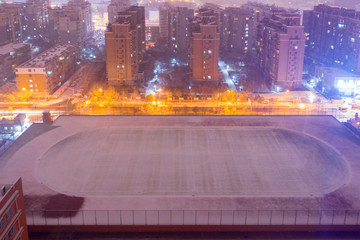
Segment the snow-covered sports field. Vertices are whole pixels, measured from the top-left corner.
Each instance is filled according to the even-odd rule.
[[[66,138],[53,146],[41,157],[36,166],[39,180],[52,189],[62,193],[78,196],[95,196],[104,195],[109,196],[149,194],[154,195],[228,195],[251,196],[298,196],[321,195],[333,191],[346,182],[349,171],[346,162],[333,148],[309,136],[283,129],[268,127],[213,127],[209,128],[195,127],[185,127],[147,127],[110,128],[85,131]]]
[[[51,125],[34,125],[0,158],[0,182],[11,182],[18,177],[22,177],[27,209],[46,210],[58,209],[85,210],[187,210],[286,209],[296,210],[307,209],[358,209],[360,193],[360,141],[335,119],[329,116],[63,116]]]

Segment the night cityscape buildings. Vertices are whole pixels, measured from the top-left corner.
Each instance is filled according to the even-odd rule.
[[[159,10],[159,21],[160,35],[164,41],[164,42],[168,44],[172,52],[176,57],[187,60],[188,56],[189,42],[190,37],[189,34],[189,23],[190,19],[194,17],[194,10],[186,7],[176,7],[169,4],[164,4]]]
[[[34,58],[16,67],[16,84],[19,91],[29,91],[33,93],[39,93],[45,96],[51,94],[65,83],[69,76],[71,76],[78,67],[79,61],[79,51],[76,46],[69,44],[58,44]]]
[[[358,161],[360,150],[360,12],[353,7],[346,8],[327,3],[312,6],[309,2],[293,5],[288,0],[280,0],[282,7],[271,3],[223,1],[208,3],[186,1],[72,0],[28,0],[23,3],[0,3],[0,183],[0,221],[0,240],[12,240],[26,231],[25,214],[31,233],[40,230],[70,231],[140,231],[237,230],[289,230],[308,231],[333,230],[360,230],[359,199],[360,168]],[[23,178],[26,212],[18,201],[21,197],[19,177]],[[307,8],[290,9],[300,5]]]
[[[26,5],[19,3],[14,3],[12,4],[1,4],[0,7],[0,45],[1,45],[9,43],[18,43],[22,42],[23,38],[23,27],[22,14]]]
[[[0,47],[0,61],[1,65],[0,70],[0,85],[2,85],[9,80],[11,80],[15,78],[15,67],[24,62],[30,60],[31,56],[30,44],[26,43],[8,43],[8,44],[1,46]]]
[[[80,45],[92,34],[93,28],[91,6],[89,2],[82,0],[75,0],[73,1],[69,1],[67,5],[61,7],[53,8],[49,10],[50,40],[55,43],[60,44],[75,44]]]
[[[270,18],[264,18],[257,27],[256,52],[256,57],[257,65],[266,80],[274,86],[279,86],[285,89],[292,88],[290,89],[301,88],[302,84],[302,80],[304,56],[305,40],[304,27],[300,25],[300,14],[293,14],[286,12],[274,12]]]
[[[358,12],[353,9],[349,9],[321,4],[313,7],[315,8],[312,10],[308,10],[304,11],[303,24],[307,35],[306,42],[306,60],[309,66],[311,66],[310,71],[315,71],[314,66],[320,65],[338,67],[354,73],[360,73],[360,12]]]
[[[143,7],[132,6],[128,10],[118,13],[116,21],[108,26],[108,28],[105,34],[106,50],[106,57],[107,63],[106,68],[108,81],[110,85],[131,85],[139,79],[140,79],[142,75],[139,71],[139,65],[142,61],[145,50],[145,12]]]
[[[50,1],[48,0],[29,0],[24,4],[26,4],[25,11],[24,15],[26,19],[25,23],[26,27],[25,29],[23,28],[25,35],[24,33],[26,39],[27,37],[34,38],[45,38],[45,37],[49,38],[49,15]]]
[[[217,83],[219,80],[219,76],[218,65],[219,57],[220,35],[218,31],[219,16],[214,10],[208,9],[202,8],[204,9],[199,9],[199,11],[195,17],[191,19],[189,24],[190,44],[189,53],[190,51],[189,64],[190,70],[192,74],[192,78],[194,81],[209,82]]]
[[[254,39],[250,34],[254,27],[254,22],[251,18],[251,12],[245,9],[241,8],[230,7],[223,10],[220,17],[220,54],[236,54],[242,56],[246,55],[251,49],[253,45]]]
[[[129,0],[111,0],[111,2],[108,6],[108,22],[111,24],[115,22],[117,17],[118,12],[126,11],[131,5],[131,1]]]

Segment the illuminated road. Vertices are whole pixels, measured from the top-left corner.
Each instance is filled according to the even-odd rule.
[[[226,62],[220,61],[219,62],[219,66],[223,75],[225,83],[227,83],[227,84],[229,87],[231,91],[237,91],[236,87],[234,83],[230,77],[228,71],[230,70],[229,66],[224,63]]]
[[[308,91],[302,92],[274,93],[260,95],[263,99],[259,102],[254,100],[252,101],[221,101],[221,97],[216,97],[210,100],[179,100],[155,99],[152,103],[142,99],[128,99],[120,101],[104,99],[92,102],[88,99],[73,106],[71,98],[62,99],[45,102],[3,103],[0,104],[0,116],[13,116],[18,113],[25,113],[32,122],[38,122],[42,120],[42,111],[49,110],[54,118],[60,115],[75,114],[84,115],[161,115],[165,114],[172,115],[251,115],[332,115],[341,121],[345,121],[354,118],[355,112],[351,111],[338,111],[339,103],[335,101],[326,101],[320,96]]]

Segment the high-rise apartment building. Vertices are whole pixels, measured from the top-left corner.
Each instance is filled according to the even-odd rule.
[[[194,10],[186,7],[175,7],[169,4],[164,4],[159,11],[159,16],[160,36],[164,41],[168,45],[175,56],[182,58],[188,57],[189,41],[189,19],[193,18],[194,14]]]
[[[241,9],[250,15],[249,19],[250,17],[249,28],[248,33],[245,32],[245,35],[249,34],[248,35],[248,52],[253,59],[257,58],[256,57],[256,48],[255,43],[256,45],[257,31],[257,27],[261,21],[265,18],[271,18],[271,17],[275,12],[279,12],[298,13],[298,11],[297,10],[287,9],[273,5],[269,5],[256,2],[249,2],[243,5],[242,4]]]
[[[25,37],[36,38],[41,38],[48,37],[49,25],[49,15],[50,1],[48,0],[27,0],[26,3],[26,8],[25,12],[26,20],[26,29],[23,28]]]
[[[19,43],[23,41],[23,13],[25,9],[25,5],[21,3],[13,3],[9,4],[0,4],[0,45],[11,43]]]
[[[171,6],[167,3],[166,3],[160,7],[159,10],[159,29],[160,37],[165,43],[169,44],[170,38],[170,30],[171,14],[170,10]]]
[[[10,43],[0,47],[0,85],[1,85],[7,81],[15,78],[15,67],[23,63],[31,58],[31,55],[30,44],[24,43]]]
[[[79,52],[78,47],[70,44],[60,44],[40,54],[36,57],[16,67],[16,80],[18,91],[29,91],[35,93],[39,93],[44,95],[51,94],[65,83],[69,76],[71,76],[77,68],[79,61]]]
[[[108,6],[108,20],[109,24],[113,23],[116,21],[117,15],[120,12],[125,11],[130,7],[131,3],[131,1],[129,0],[111,0],[111,2]]]
[[[134,23],[134,27],[136,24],[137,37],[138,61],[140,64],[143,60],[143,59],[145,52],[145,7],[141,6],[131,6],[131,7],[126,10],[127,11],[119,12],[118,15],[119,22],[123,21],[129,18],[130,17]]]
[[[132,6],[126,11],[118,13],[117,21],[111,24],[110,24],[105,34],[106,54],[106,60],[107,78],[110,85],[132,85],[141,75],[139,72],[139,63],[141,63],[145,49],[145,12],[143,7]]]
[[[146,42],[146,49],[153,47],[157,41],[158,41],[160,36],[159,31],[159,25],[157,25],[147,24],[145,28]]]
[[[220,45],[221,53],[224,54],[234,53],[235,54],[244,55],[248,53],[253,45],[254,38],[250,38],[250,33],[254,28],[254,21],[251,20],[251,13],[245,9],[239,8],[229,7],[222,11],[220,18],[219,30],[220,34]]]
[[[199,9],[198,14],[194,18],[190,20],[189,28],[190,32],[190,57],[189,66],[192,73],[193,81],[219,82],[218,66],[219,56],[219,49],[220,35],[218,32],[218,16],[213,10],[207,9]]]
[[[304,56],[305,40],[304,27],[300,25],[300,14],[297,14],[275,11],[270,18],[266,17],[261,21],[257,27],[256,52],[256,64],[267,81],[273,86],[279,86],[285,88],[297,88],[302,86],[302,77]]]
[[[91,3],[85,0],[70,0],[67,5],[68,8],[73,9],[77,9],[81,11],[82,20],[82,30],[85,36],[90,36],[93,31],[94,28],[92,20],[92,12]]]
[[[0,183],[0,239],[5,240],[28,240],[28,233],[26,220],[26,216],[22,186],[21,178],[16,181],[16,184]]]
[[[349,9],[321,4],[316,6],[315,6],[313,10],[304,11],[304,18],[303,23],[307,37],[306,38],[306,61],[307,65],[312,66],[318,65],[335,66],[351,72],[360,73],[360,12],[358,12],[353,9]],[[310,72],[315,68],[309,68]]]
[[[170,47],[173,53],[177,56],[183,58],[188,57],[189,41],[189,21],[194,15],[194,9],[189,9],[185,7],[177,7],[172,9],[171,13],[170,26]]]
[[[91,5],[89,2],[82,0],[76,1],[71,1],[66,5],[60,8],[54,8],[49,10],[50,37],[53,42],[60,44],[81,44],[88,37],[92,34],[93,25],[92,22]]]

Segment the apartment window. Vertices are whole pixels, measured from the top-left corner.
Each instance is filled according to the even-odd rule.
[[[31,79],[29,79],[29,82],[33,82],[33,80]]]
[[[28,72],[31,72],[31,69],[28,69]]]
[[[3,216],[0,220],[0,231],[5,225],[5,220]]]
[[[14,226],[13,225],[9,231],[8,235],[11,240],[12,235],[13,236],[15,232]]]
[[[11,217],[13,214],[13,209],[10,207],[7,212],[6,214],[7,218],[11,218]]]

